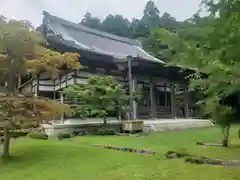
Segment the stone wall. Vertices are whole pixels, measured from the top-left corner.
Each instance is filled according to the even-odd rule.
[[[61,134],[68,134],[72,135],[74,131],[75,132],[79,132],[90,133],[94,131],[103,126],[103,124],[55,124],[51,125],[47,124],[43,124],[42,126],[44,129],[46,134],[50,137],[56,137]],[[118,123],[114,123],[116,124],[109,124],[104,126],[104,127],[114,129],[120,129],[121,127],[122,126]]]
[[[180,130],[198,128],[209,127],[213,126],[213,123],[209,120],[191,119],[177,119],[173,120],[167,120],[159,122],[151,122],[147,124],[145,124],[144,131],[160,132],[163,131]]]

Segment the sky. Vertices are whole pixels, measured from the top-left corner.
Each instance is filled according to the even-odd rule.
[[[142,16],[144,7],[148,0],[0,0],[0,14],[8,18],[12,18],[20,20],[29,20],[33,25],[37,26],[41,24],[42,20],[42,11],[44,10],[49,12],[50,14],[55,15],[74,22],[80,22],[80,21],[86,12],[90,12],[94,16],[98,17],[102,19],[109,14],[120,14],[129,19],[130,20],[134,17],[139,18]],[[167,12],[179,20],[184,20],[192,16],[199,9],[199,5],[202,0],[154,0],[156,5],[160,11],[160,14]]]

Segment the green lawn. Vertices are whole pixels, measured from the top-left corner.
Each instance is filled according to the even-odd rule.
[[[206,165],[193,165],[185,163],[181,160],[166,160],[160,157],[123,152],[116,152],[90,146],[93,144],[102,144],[119,146],[143,148],[163,152],[170,150],[177,150],[215,158],[228,159],[240,159],[240,146],[232,146],[228,149],[223,148],[203,147],[194,145],[198,141],[217,142],[220,132],[218,128],[206,128],[208,129],[190,130],[159,133],[151,136],[139,137],[79,137],[63,141],[51,140],[44,141],[38,140],[24,139],[14,142],[12,149],[13,160],[7,164],[0,164],[0,180],[7,180],[73,180],[77,179],[82,180],[162,180],[166,179],[171,180],[236,180],[240,179],[240,168],[229,168]],[[231,137],[231,143],[234,145],[240,144],[240,142],[237,138],[237,127],[233,127]]]

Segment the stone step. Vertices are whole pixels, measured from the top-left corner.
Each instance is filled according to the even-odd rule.
[[[209,120],[202,120],[188,119],[184,121],[185,120],[181,120],[175,119],[177,120],[167,120],[165,121],[147,124],[145,124],[144,129],[144,130],[148,132],[150,131],[155,132],[164,131],[175,130],[179,130],[195,128],[209,127],[213,126],[213,123]]]

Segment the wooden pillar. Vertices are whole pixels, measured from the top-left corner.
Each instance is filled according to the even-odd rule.
[[[189,109],[188,94],[188,89],[186,85],[184,88],[184,110],[185,118],[189,118]]]
[[[151,78],[150,83],[150,97],[151,111],[151,116],[152,118],[156,118],[156,90],[155,92],[156,85],[155,87],[155,83]]]
[[[56,79],[54,79],[54,84],[53,95],[53,99],[56,100],[56,89],[55,91],[56,87]]]
[[[64,98],[62,90],[60,93],[60,103],[63,104],[64,104]],[[61,116],[61,121],[63,125],[64,123],[64,113],[62,111]]]
[[[170,88],[171,92],[171,106],[172,118],[175,118],[173,119],[177,118],[176,113],[176,109],[175,94],[175,88],[174,84],[171,84]]]
[[[35,95],[38,96],[39,94],[39,83],[40,75],[38,75],[37,78],[36,82],[37,80],[37,86],[36,84],[37,88],[35,90]]]
[[[132,79],[133,81],[132,76],[132,57],[127,57],[128,65],[128,76],[129,90],[130,100],[129,98],[130,111],[129,116],[130,114],[130,120],[133,120],[133,99],[134,101],[133,96],[133,83]]]
[[[55,86],[56,80],[54,78],[53,83],[54,84],[53,91],[53,100],[56,100],[56,95]],[[53,120],[55,120],[55,117],[53,115]]]
[[[133,100],[133,120],[136,120],[138,115],[137,108],[137,104],[136,100]],[[137,93],[136,92],[137,84],[137,80],[136,76],[134,76],[132,82],[133,94]]]
[[[167,84],[168,83],[164,82],[164,98],[165,104],[164,102],[165,106],[166,108],[168,106],[168,102],[167,89]]]

